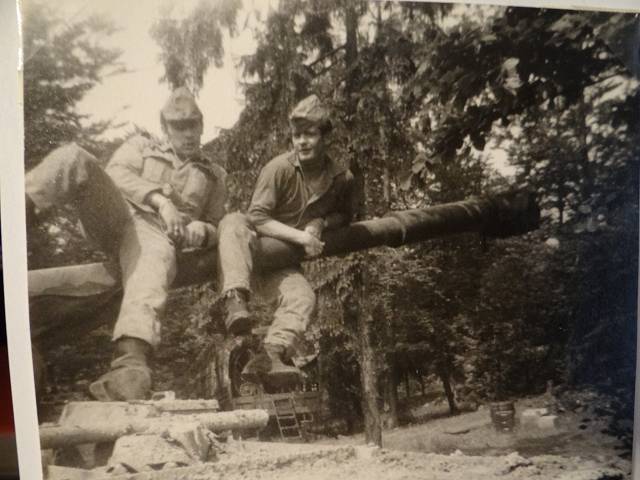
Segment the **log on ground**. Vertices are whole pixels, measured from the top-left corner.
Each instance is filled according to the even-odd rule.
[[[263,429],[267,424],[269,416],[265,410],[258,409],[254,410],[237,410],[229,412],[172,416],[166,415],[158,417],[132,420],[127,422],[98,424],[87,426],[41,426],[40,431],[40,441],[42,449],[62,448],[80,444],[110,442],[122,436],[132,434],[162,434],[168,431],[174,425],[189,423],[199,423],[211,431],[218,432],[229,430],[233,431]]]

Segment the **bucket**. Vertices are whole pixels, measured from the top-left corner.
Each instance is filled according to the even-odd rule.
[[[492,422],[496,431],[505,433],[513,431],[515,424],[515,404],[511,401],[506,401],[504,402],[495,402],[490,405],[490,410]]]

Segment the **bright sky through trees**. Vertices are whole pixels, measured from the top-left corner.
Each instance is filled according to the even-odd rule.
[[[101,84],[88,93],[78,106],[79,112],[90,115],[96,120],[113,118],[116,123],[124,123],[123,129],[111,129],[105,134],[109,137],[114,137],[122,134],[134,124],[160,136],[159,110],[168,95],[168,86],[158,82],[163,73],[163,66],[158,60],[159,49],[149,34],[150,27],[168,4],[172,7],[172,15],[180,17],[191,11],[199,0],[186,0],[168,3],[161,0],[138,0],[134,2],[122,0],[62,0],[49,5],[69,23],[94,15],[111,18],[120,30],[104,42],[106,46],[122,50],[121,60],[128,72],[106,72]],[[243,107],[243,95],[238,83],[241,72],[235,68],[238,57],[254,52],[255,44],[251,28],[256,20],[252,14],[256,9],[264,17],[273,2],[265,0],[246,0],[238,19],[238,35],[232,39],[225,35],[224,44],[225,51],[224,66],[219,69],[212,66],[206,74],[204,84],[199,96],[199,102],[205,118],[203,141],[207,141],[216,136],[219,128],[229,128],[234,124]],[[62,23],[59,28],[64,29]]]

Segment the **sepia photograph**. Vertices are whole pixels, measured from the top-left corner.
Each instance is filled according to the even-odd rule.
[[[54,480],[305,479],[607,480],[632,478],[638,299],[640,120],[640,16],[630,11],[575,10],[480,4],[353,0],[61,0],[22,0],[21,9],[27,286],[33,374],[43,478]]]

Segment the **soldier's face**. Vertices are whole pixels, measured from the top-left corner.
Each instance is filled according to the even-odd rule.
[[[181,156],[191,156],[199,152],[201,136],[203,131],[203,126],[201,120],[181,120],[177,121],[165,122],[165,132],[168,140],[172,145],[177,154]]]
[[[309,162],[320,158],[324,155],[326,147],[323,134],[318,126],[309,126],[301,127],[295,126],[292,131],[292,139],[294,147],[300,161],[303,162]]]

